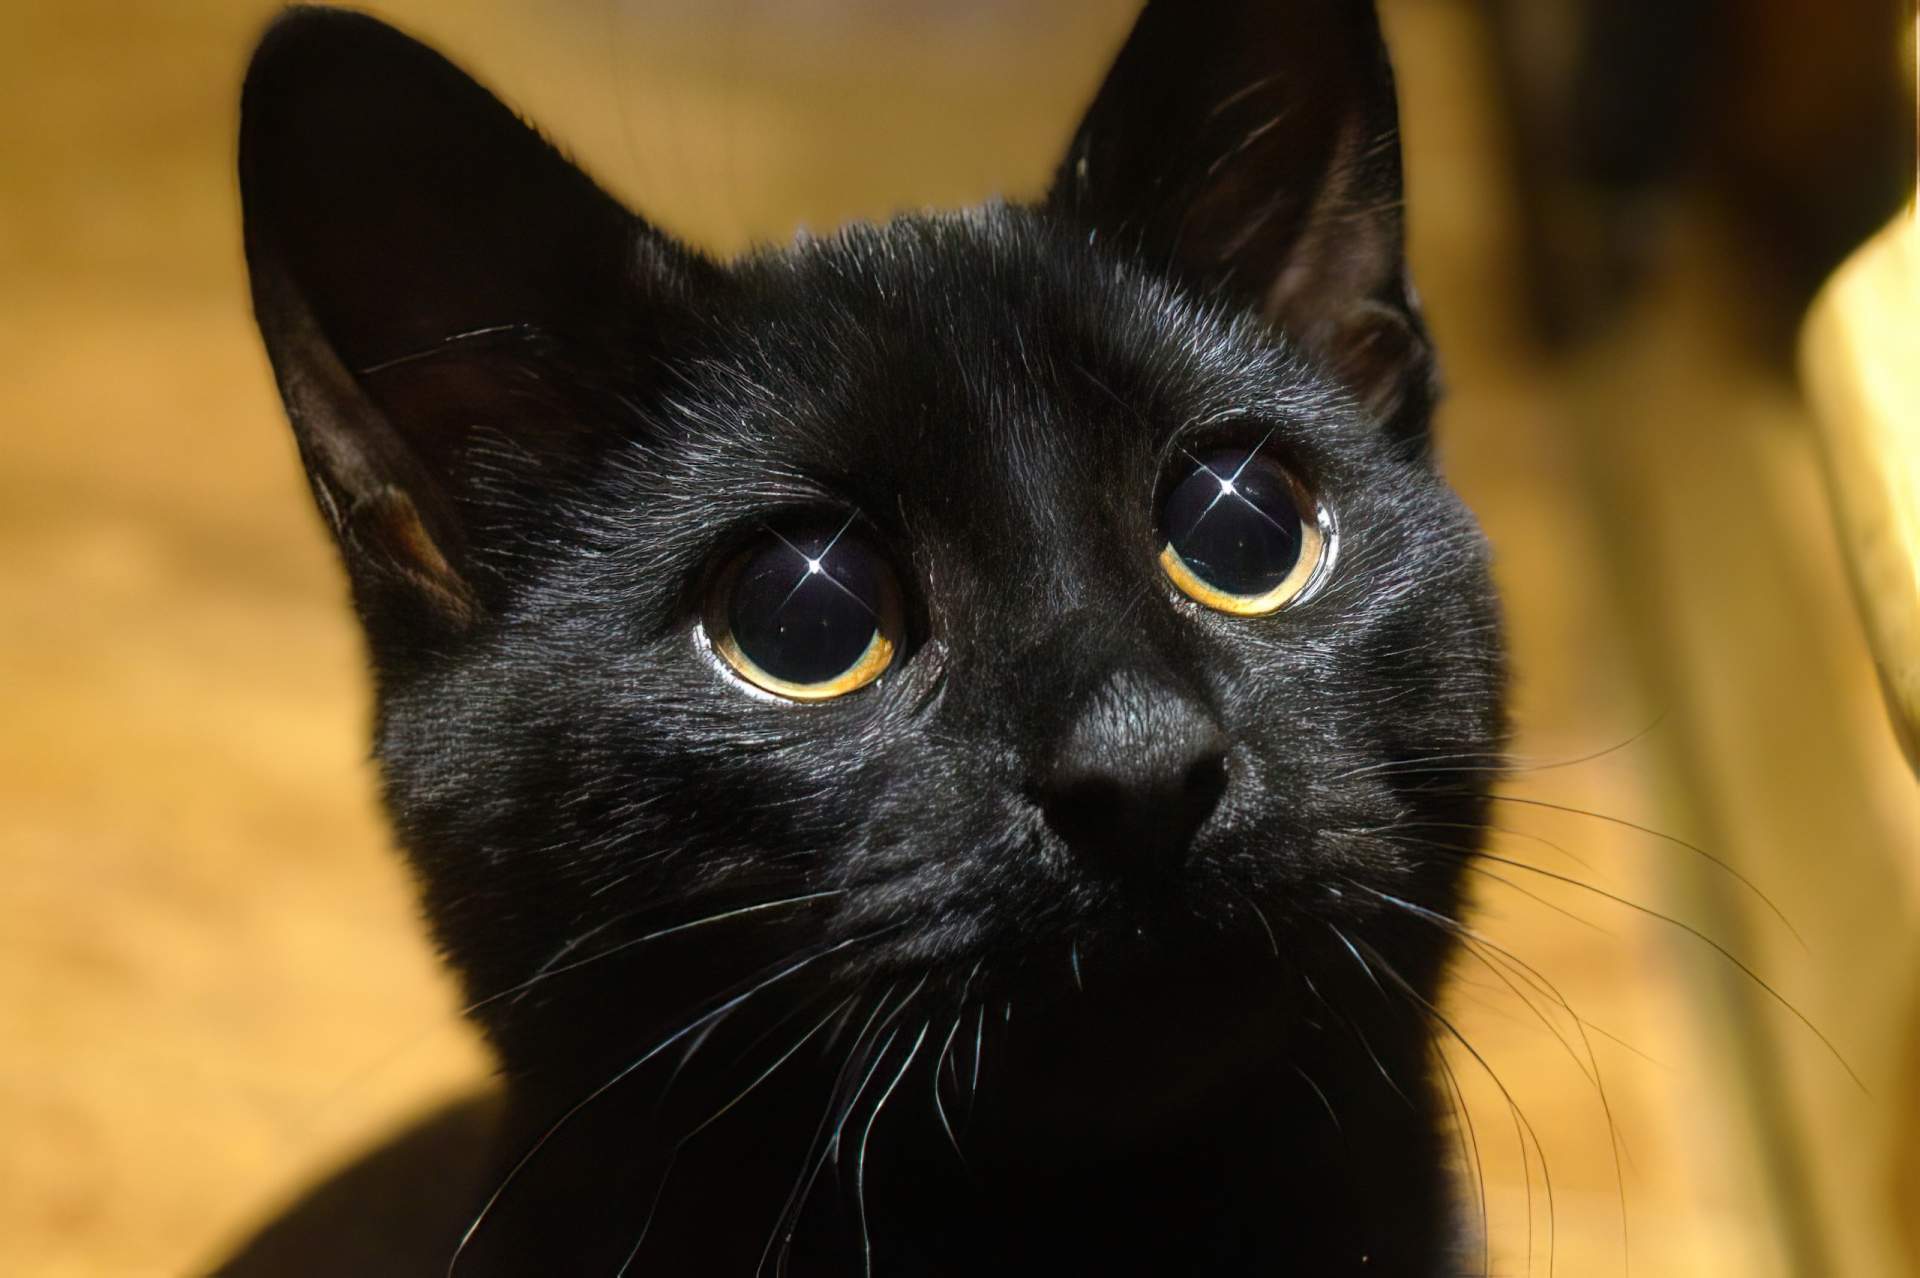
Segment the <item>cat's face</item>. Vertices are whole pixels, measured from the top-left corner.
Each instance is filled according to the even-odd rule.
[[[1431,367],[1401,261],[1392,95],[1372,19],[1352,7],[1215,5],[1185,23],[1151,8],[1079,132],[1046,203],[867,226],[720,267],[674,245],[603,197],[449,66],[364,19],[309,15],[278,28],[249,81],[243,163],[258,307],[320,501],[344,547],[381,677],[379,748],[390,804],[449,955],[481,1008],[511,1070],[536,1072],[562,1041],[590,1055],[632,1056],[670,1021],[774,977],[763,1003],[858,1013],[913,996],[947,1016],[1024,1007],[1064,1039],[1152,1006],[1225,1019],[1257,1014],[1282,1039],[1318,972],[1368,948],[1427,988],[1446,942],[1386,899],[1450,915],[1481,800],[1415,767],[1419,760],[1490,761],[1501,747],[1501,654],[1483,543],[1425,449]],[[1368,832],[1426,825],[1436,853],[1416,860]]]

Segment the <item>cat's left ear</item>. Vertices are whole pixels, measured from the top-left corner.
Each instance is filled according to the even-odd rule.
[[[624,398],[642,397],[719,271],[631,214],[481,85],[431,49],[369,17],[341,9],[292,7],[272,24],[253,59],[242,95],[239,167],[246,249],[256,313],[317,500],[345,557],[359,611],[379,651],[432,644],[498,610],[512,590],[515,548],[546,535],[546,498],[620,442],[606,417],[582,409],[583,386],[612,368]]]
[[[1258,312],[1356,395],[1390,430],[1423,448],[1434,395],[1435,363],[1403,256],[1402,183],[1394,80],[1371,0],[1149,0],[1077,131],[1048,196],[1048,205],[1093,234],[1206,294],[1225,294]]]

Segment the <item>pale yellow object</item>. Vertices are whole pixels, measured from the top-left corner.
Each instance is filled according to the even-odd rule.
[[[1910,209],[1851,259],[1827,285],[1809,317],[1802,341],[1802,372],[1819,421],[1825,464],[1848,562],[1889,706],[1909,761],[1920,770],[1920,224]]]

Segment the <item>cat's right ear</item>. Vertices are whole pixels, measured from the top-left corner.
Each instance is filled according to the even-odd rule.
[[[568,471],[609,442],[566,404],[546,362],[557,353],[635,363],[716,269],[648,228],[472,79],[432,50],[369,17],[341,10],[295,8],[273,23],[253,57],[242,94],[239,163],[246,250],[257,317],[317,500],[347,560],[358,608],[373,638],[419,639],[467,628],[501,601],[506,584],[492,566],[508,550],[514,506],[528,507],[526,488]]]
[[[1403,258],[1402,180],[1394,82],[1372,0],[1149,0],[1079,126],[1046,202],[1084,232],[1205,293],[1253,310],[1341,383],[1391,432],[1422,449],[1436,380],[1430,346]]]

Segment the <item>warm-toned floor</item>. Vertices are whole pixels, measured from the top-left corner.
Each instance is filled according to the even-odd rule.
[[[12,8],[0,50],[0,823],[0,1275],[187,1274],[327,1164],[486,1073],[416,926],[407,884],[378,824],[365,762],[366,689],[341,582],[307,498],[246,310],[231,167],[233,101],[249,38],[274,7],[264,0],[74,0]],[[1473,4],[1403,0],[1388,9],[1404,80],[1416,264],[1450,369],[1444,461],[1497,544],[1517,652],[1520,752],[1537,762],[1596,759],[1522,774],[1515,798],[1586,808],[1706,845],[1764,888],[1804,941],[1693,852],[1624,826],[1516,802],[1503,815],[1499,852],[1675,915],[1741,954],[1830,1039],[1867,1085],[1859,1090],[1809,1030],[1689,933],[1516,868],[1502,873],[1580,919],[1490,882],[1478,925],[1550,976],[1587,1029],[1537,995],[1538,1017],[1483,968],[1464,966],[1452,1007],[1545,1149],[1552,1190],[1475,1059],[1455,1051],[1488,1186],[1495,1273],[1595,1275],[1874,1275],[1910,1272],[1919,1066],[1914,1030],[1920,800],[1883,723],[1794,392],[1742,343],[1740,273],[1705,220],[1681,230],[1688,251],[1610,339],[1576,357],[1540,358],[1518,309],[1512,211]],[[717,250],[895,208],[1033,191],[1129,17],[1127,0],[981,3],[699,0],[394,0],[383,9],[460,56],[664,223]]]

